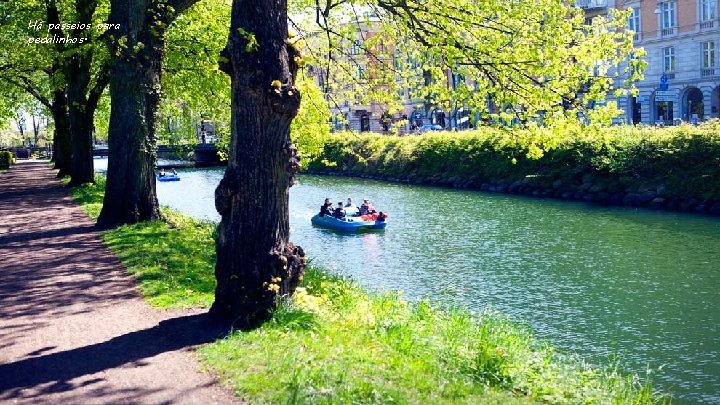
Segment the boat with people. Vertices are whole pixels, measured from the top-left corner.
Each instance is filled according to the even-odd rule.
[[[177,172],[174,168],[171,168],[171,169],[170,173],[166,173],[164,169],[165,168],[161,168],[158,174],[157,179],[162,182],[178,181],[181,179],[180,178]]]
[[[179,181],[180,179],[179,175],[175,174],[167,174],[163,176],[158,176],[158,181],[165,182],[175,181]]]
[[[387,225],[387,221],[384,219],[379,219],[377,213],[363,216],[351,217],[342,218],[342,219],[331,216],[317,214],[312,217],[311,223],[316,226],[338,231],[351,232],[356,232],[385,229]]]
[[[337,208],[333,209],[333,205],[330,198],[326,198],[320,209],[319,213],[312,217],[311,222],[314,226],[322,227],[338,231],[351,232],[378,230],[386,229],[388,214],[381,212],[377,212],[367,199],[363,200],[363,204],[359,207],[355,206],[352,201],[352,198],[348,198],[346,205],[338,201]]]

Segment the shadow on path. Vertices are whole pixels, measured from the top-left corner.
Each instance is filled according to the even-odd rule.
[[[36,241],[42,239],[61,237],[65,237],[73,235],[79,235],[89,233],[93,233],[97,231],[98,227],[94,225],[84,225],[76,226],[54,229],[46,231],[31,232],[25,233],[15,233],[8,235],[0,235],[0,249],[2,249],[4,244],[29,241]]]
[[[0,365],[0,392],[34,386],[50,382],[65,382],[87,375],[128,364],[134,367],[143,367],[143,360],[167,352],[191,347],[211,342],[228,334],[229,325],[212,321],[206,313],[169,319],[161,322],[154,327],[125,334],[100,343],[56,353],[42,355],[42,352],[53,348],[44,348],[37,351],[40,356],[28,358],[16,362]],[[18,392],[4,393],[3,398],[12,399]],[[108,322],[115,321],[109,318]]]

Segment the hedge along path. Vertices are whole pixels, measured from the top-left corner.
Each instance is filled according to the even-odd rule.
[[[0,403],[146,403],[227,404],[241,402],[228,391],[218,386],[213,377],[201,371],[191,352],[194,346],[214,340],[226,331],[222,326],[210,323],[200,310],[159,311],[151,308],[141,297],[132,278],[103,244],[92,222],[74,201],[46,161],[22,161],[0,176]]]

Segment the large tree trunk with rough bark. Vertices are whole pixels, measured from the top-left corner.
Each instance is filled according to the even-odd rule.
[[[157,114],[161,97],[160,83],[165,44],[164,34],[173,20],[198,0],[111,0],[110,23],[119,24],[120,29],[114,34],[110,54],[115,55],[111,67],[110,89],[111,93],[111,114],[108,138],[109,151],[107,177],[103,206],[97,223],[107,227],[161,218],[156,194],[155,165],[157,159],[156,136]]]
[[[67,99],[64,90],[56,90],[53,95],[52,112],[55,127],[53,141],[53,154],[54,168],[58,170],[57,177],[64,177],[71,174],[72,166],[72,156],[70,135],[70,126],[68,112]]]
[[[288,211],[289,189],[299,165],[297,153],[290,140],[289,126],[299,109],[300,95],[294,85],[297,52],[287,44],[287,0],[234,0],[229,40],[223,55],[229,62],[221,64],[221,68],[232,77],[231,145],[227,170],[215,193],[216,207],[222,218],[216,240],[217,260],[215,272],[217,280],[215,300],[210,311],[213,316],[231,321],[238,327],[251,327],[268,318],[278,297],[293,292],[302,276],[305,264],[303,250],[289,242],[289,224]]]
[[[70,185],[73,186],[94,182],[93,148],[92,143],[92,132],[93,124],[92,115],[88,116],[88,112],[78,111],[73,112],[73,110],[79,110],[79,108],[70,108],[71,133],[72,155],[72,164]]]
[[[122,47],[115,43],[112,50],[115,57],[111,67],[110,91],[111,97],[111,113],[108,138],[109,153],[106,186],[102,210],[98,220],[99,224],[107,227],[161,218],[156,193],[156,182],[154,172],[156,160],[156,116],[160,100],[160,90],[161,66],[164,49],[164,28],[157,27],[153,15],[158,12],[157,3],[146,0],[118,0],[111,3],[110,23],[120,24],[120,29],[115,38],[126,38],[127,42]]]
[[[70,122],[72,153],[72,170],[70,184],[74,186],[86,183],[94,182],[92,138],[93,118],[95,106],[89,105],[86,94],[90,81],[91,58],[87,55],[76,55],[72,62],[69,70],[71,79],[68,85],[69,116]]]

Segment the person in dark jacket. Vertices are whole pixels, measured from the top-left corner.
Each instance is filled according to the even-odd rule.
[[[326,215],[331,216],[333,215],[333,207],[330,198],[326,198],[323,205],[322,205],[320,209],[319,216],[322,217]]]
[[[370,203],[368,199],[364,199],[362,204],[359,209],[360,215],[367,215],[376,212],[374,206]]]
[[[340,219],[344,219],[346,215],[346,213],[342,202],[338,202],[337,208],[334,210],[333,215],[336,218]]]

